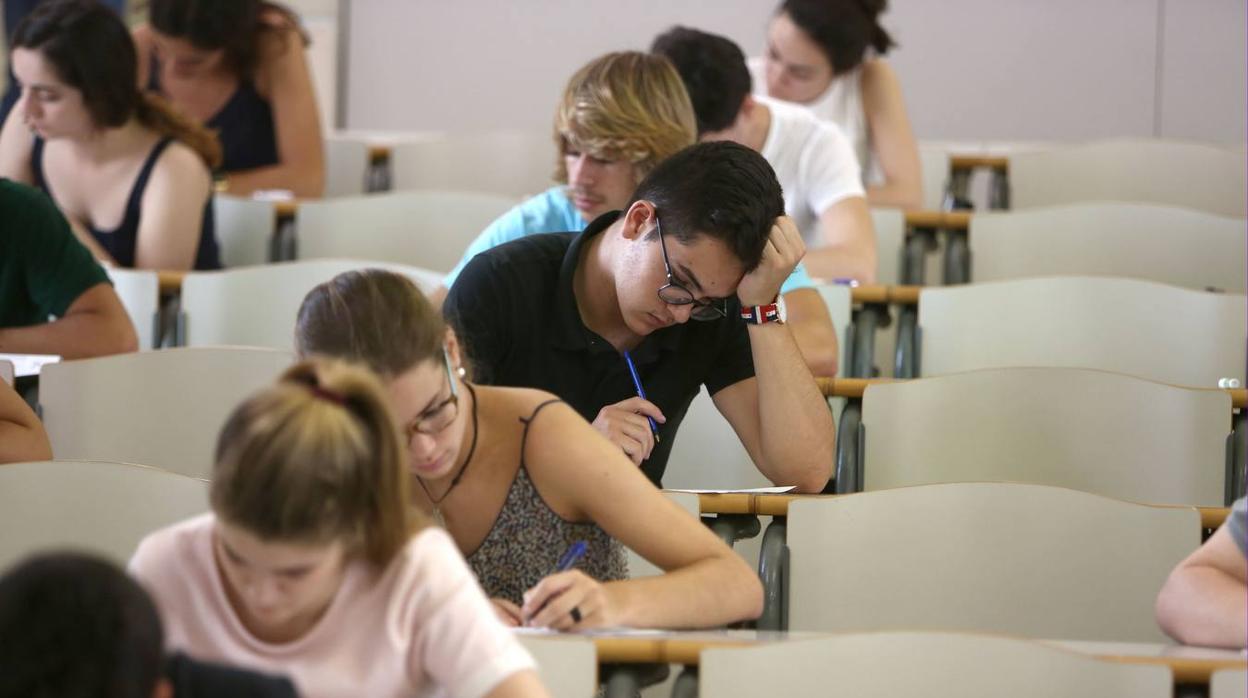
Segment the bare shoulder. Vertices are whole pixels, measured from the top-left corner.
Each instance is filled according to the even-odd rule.
[[[555,395],[544,390],[516,387],[480,386],[476,389],[490,394],[494,400],[508,412],[514,413],[518,417],[527,419],[536,410],[545,403],[556,401],[559,405],[553,405],[542,409],[543,421],[549,416],[547,412],[564,412],[575,417],[575,412]],[[563,409],[550,410],[553,407],[562,407]]]
[[[169,186],[193,186],[207,190],[211,184],[211,171],[196,151],[182,141],[174,140],[161,154],[157,160],[152,173],[153,180]]]
[[[895,72],[885,60],[880,58],[875,58],[864,62],[862,66],[861,87],[864,97],[868,101],[891,98],[891,95],[900,95],[900,82]]]
[[[307,37],[300,25],[298,17],[292,12],[276,7],[270,7],[261,12],[260,22],[264,29],[259,35],[259,54],[262,58],[262,65],[288,59],[292,56],[300,56],[307,43]]]

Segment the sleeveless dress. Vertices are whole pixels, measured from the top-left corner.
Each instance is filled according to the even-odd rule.
[[[519,605],[523,603],[523,593],[555,571],[559,559],[574,542],[584,540],[588,545],[587,551],[576,567],[591,577],[602,582],[626,579],[628,575],[624,547],[594,523],[579,523],[566,521],[549,508],[529,478],[522,458],[530,423],[543,408],[560,400],[549,400],[538,405],[527,419],[521,418],[524,429],[521,445],[521,462],[502,508],[491,529],[479,547],[466,558],[488,597],[505,598]]]
[[[271,105],[258,93],[251,79],[240,79],[240,84],[222,108],[205,123],[206,127],[216,132],[221,144],[223,157],[220,172],[227,173],[275,165],[279,162],[276,140],[276,134]],[[154,55],[149,64],[148,90],[164,96],[159,80],[161,66]]]
[[[142,198],[152,171],[160,155],[174,139],[166,137],[158,141],[143,164],[128,197],[121,223],[115,230],[107,231],[89,225],[88,231],[100,245],[121,267],[134,268],[138,232],[140,223]],[[209,270],[220,269],[221,265],[215,230],[211,195],[205,204],[193,270]],[[45,179],[42,164],[45,143],[42,138],[36,138],[31,151],[31,167],[36,186],[51,198],[56,199]]]

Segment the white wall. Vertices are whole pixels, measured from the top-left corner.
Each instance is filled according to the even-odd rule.
[[[1077,140],[1121,135],[1160,136],[1231,142],[1245,141],[1246,9],[1242,0],[895,0],[884,20],[902,47],[890,55],[900,75],[919,138],[953,140]],[[459,0],[349,0],[346,126],[353,129],[468,131],[507,128],[547,129],[564,81],[582,63],[609,50],[644,49],[656,33],[677,22],[730,36],[750,55],[762,50],[764,28],[776,0]]]

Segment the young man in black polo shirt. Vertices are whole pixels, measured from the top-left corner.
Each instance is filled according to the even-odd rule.
[[[656,484],[660,483],[678,426],[694,396],[704,384],[763,474],[774,482],[814,493],[822,489],[831,474],[834,457],[834,429],[830,413],[784,322],[779,289],[805,252],[799,231],[783,213],[782,193],[771,168],[758,152],[731,142],[712,142],[688,147],[657,166],[640,184],[625,211],[607,213],[594,220],[584,232],[529,236],[484,252],[467,265],[448,294],[444,311],[472,360],[481,383],[541,388],[560,396],[631,457]],[[630,354],[649,400],[639,398],[623,352]],[[649,418],[657,425],[658,440],[652,432]]]

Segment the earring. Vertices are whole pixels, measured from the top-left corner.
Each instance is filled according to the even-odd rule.
[[[464,378],[466,375],[466,370],[462,365],[455,370],[457,374],[460,378]]]

